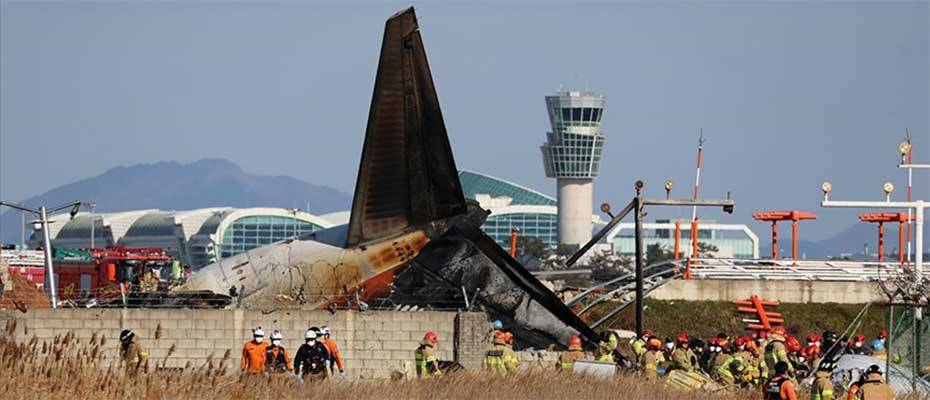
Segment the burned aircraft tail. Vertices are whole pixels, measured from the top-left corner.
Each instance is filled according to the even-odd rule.
[[[413,7],[388,18],[385,29],[360,166],[346,238],[346,247],[362,246],[378,242],[414,229],[423,229],[432,223],[445,220],[444,227],[406,268],[421,266],[417,271],[427,273],[455,289],[455,293],[481,293],[479,297],[488,310],[525,328],[527,335],[538,337],[537,342],[563,341],[577,332],[593,340],[595,333],[554,295],[479,229],[487,214],[475,203],[470,211],[463,194]],[[409,295],[425,298],[423,291],[435,291],[437,287],[413,285]],[[394,295],[401,293],[396,281],[389,284]]]
[[[393,236],[419,225],[465,213],[466,207],[451,149],[413,8],[409,8],[392,16],[386,24],[361,160],[352,207],[346,243],[346,247],[364,244]]]

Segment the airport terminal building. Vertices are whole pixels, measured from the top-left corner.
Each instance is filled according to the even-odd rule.
[[[511,228],[518,228],[521,236],[537,238],[548,246],[556,246],[558,242],[558,212],[556,199],[518,184],[478,172],[464,170],[458,173],[465,197],[477,200],[483,208],[488,209],[491,213],[482,227],[483,230],[505,249],[510,249]]]
[[[72,248],[119,246],[139,248],[152,247],[162,248],[170,255],[196,268],[265,245],[318,230],[349,223],[349,212],[343,211],[319,216],[293,209],[262,207],[249,208],[216,207],[182,211],[169,211],[149,209],[110,213],[80,213],[71,220],[68,214],[51,215],[50,234],[53,246]],[[464,195],[478,201],[482,207],[490,211],[482,229],[506,250],[510,248],[511,229],[518,228],[520,237],[535,238],[554,249],[558,244],[559,221],[557,200],[551,196],[510,181],[479,172],[462,170],[459,176]],[[702,224],[699,233],[700,240],[718,247],[717,258],[758,258],[758,239],[746,225],[726,225],[709,222]],[[631,255],[633,251],[632,223],[621,223],[607,236],[606,241],[617,255]],[[647,225],[646,245],[659,244],[666,248],[674,247],[673,224],[666,221]],[[689,224],[683,224],[680,245],[684,252],[690,248]],[[27,244],[34,248],[42,246],[42,234],[40,230],[33,233]],[[592,215],[592,226],[597,229],[606,222]]]
[[[53,216],[49,231],[54,247],[82,248],[114,246],[162,248],[170,255],[197,268],[215,261],[219,258],[229,257],[257,247],[335,225],[325,218],[297,210],[280,208],[241,208],[220,207],[183,211],[164,211],[155,209],[110,213],[80,213],[71,220],[67,214]],[[42,233],[40,229],[32,235],[28,244],[32,247],[41,246]]]

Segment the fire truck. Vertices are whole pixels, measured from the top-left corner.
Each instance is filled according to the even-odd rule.
[[[101,249],[93,249],[85,251],[69,250],[56,251],[54,265],[59,297],[61,301],[80,301],[84,299],[94,298],[101,300],[119,296],[121,290],[131,290],[146,268],[160,268],[163,272],[170,269],[172,259],[161,248],[140,248],[109,247]],[[23,275],[40,287],[44,286],[45,276],[44,266],[41,262],[19,263],[14,261],[10,263],[9,271]]]

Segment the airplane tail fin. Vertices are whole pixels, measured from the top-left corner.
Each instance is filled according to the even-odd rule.
[[[393,15],[386,24],[361,160],[348,229],[346,247],[363,244],[395,235],[415,226],[466,212],[466,207],[448,137],[419,31],[415,13],[412,7]]]

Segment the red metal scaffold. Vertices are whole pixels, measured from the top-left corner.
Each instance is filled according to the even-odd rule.
[[[792,260],[796,261],[798,258],[798,222],[802,220],[814,220],[818,217],[812,213],[795,210],[790,211],[766,211],[753,213],[754,220],[772,222],[772,258],[777,260],[778,256],[777,222],[782,221],[792,221]]]
[[[742,319],[748,330],[759,332],[766,332],[779,325],[784,325],[784,320],[781,313],[766,310],[765,307],[775,307],[779,306],[779,300],[762,300],[756,295],[752,295],[750,299],[733,301],[738,307],[738,313],[754,314],[758,319]]]
[[[884,253],[884,223],[888,223],[897,222],[899,227],[898,232],[898,248],[899,262],[903,265],[905,261],[905,225],[909,222],[907,213],[901,212],[896,213],[863,213],[859,215],[859,219],[863,222],[870,223],[878,223],[878,262],[882,264]]]

